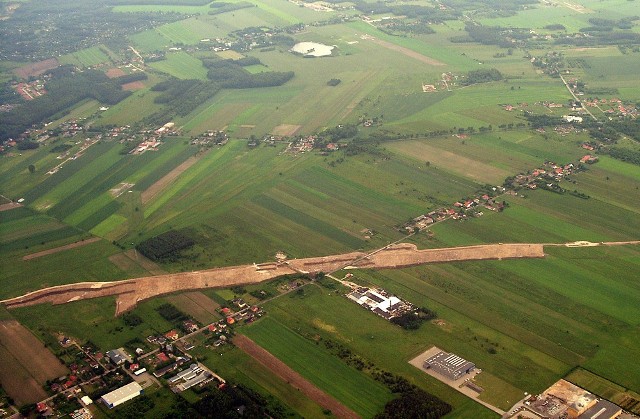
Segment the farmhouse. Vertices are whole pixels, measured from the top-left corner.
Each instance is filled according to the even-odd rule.
[[[359,287],[347,295],[349,299],[370,310],[382,317],[388,320],[401,315],[413,309],[412,305],[403,301],[396,297],[388,294],[385,290],[363,287]]]
[[[143,390],[141,386],[136,382],[131,382],[133,383],[128,384],[102,396],[101,400],[105,405],[111,409],[117,406],[142,394]]]
[[[432,369],[442,375],[452,380],[457,380],[475,369],[475,364],[460,357],[454,354],[442,351],[424,361],[423,367],[426,369]]]
[[[106,352],[107,356],[114,365],[119,365],[124,364],[125,361],[131,361],[131,360],[127,355],[122,348],[111,350],[110,350]]]

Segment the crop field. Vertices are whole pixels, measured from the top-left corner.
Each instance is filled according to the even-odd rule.
[[[332,364],[344,362],[334,355],[328,354],[322,342],[318,346],[313,342],[319,338],[344,344],[355,353],[372,362],[381,369],[390,370],[401,374],[431,393],[441,397],[462,411],[457,413],[463,416],[472,412],[479,417],[483,417],[484,409],[457,393],[450,392],[444,384],[427,376],[406,362],[424,350],[431,341],[452,334],[442,332],[438,327],[429,325],[416,332],[407,332],[358,306],[341,295],[315,286],[304,287],[304,297],[285,297],[268,304],[269,318],[259,322],[247,329],[247,334],[296,370],[295,361],[287,361],[288,355],[280,355],[276,350],[275,334],[266,335],[263,341],[255,336],[263,328],[267,320],[278,325],[278,330],[286,326],[290,330],[285,335],[295,334],[290,338],[304,347],[311,346],[315,349],[310,353],[333,357]],[[330,392],[328,387],[318,386]],[[270,323],[266,329],[272,330]]]
[[[121,126],[134,123],[140,119],[150,115],[157,109],[154,100],[158,93],[144,89],[136,92],[116,105],[101,113],[101,117],[97,122],[100,126],[115,125]]]
[[[267,368],[237,348],[228,347],[220,351],[220,356],[211,356],[209,351],[197,349],[194,353],[198,355],[203,355],[203,363],[222,376],[255,389],[264,395],[271,395],[275,396],[302,417],[317,417],[322,415],[322,408],[299,391],[292,391],[290,384],[276,376]]]
[[[61,64],[71,64],[83,67],[88,67],[103,63],[109,62],[111,58],[100,49],[102,48],[97,46],[95,47],[87,48],[61,57],[58,59]]]
[[[302,337],[284,325],[268,317],[257,324],[246,328],[242,332],[310,381],[361,415],[369,417],[380,411],[385,402],[392,398],[390,391],[380,384],[317,347],[315,343]],[[358,388],[357,394],[351,390]]]
[[[209,324],[219,319],[220,315],[214,310],[220,306],[207,296],[200,292],[191,292],[167,297],[166,297],[168,301],[180,310],[202,324]]]
[[[34,403],[41,400],[47,396],[46,392],[41,387],[47,380],[54,379],[68,372],[67,368],[47,349],[43,345],[30,331],[15,320],[2,320],[0,324],[0,370],[0,382],[7,393],[20,404]]]
[[[407,238],[399,226],[417,216],[474,196],[484,185],[501,185],[505,178],[540,167],[547,160],[575,164],[586,152],[579,144],[589,140],[589,132],[536,132],[527,125],[526,111],[557,117],[570,112],[566,105],[571,96],[561,81],[542,73],[525,55],[541,56],[552,50],[562,53],[574,76],[607,99],[618,97],[629,104],[640,101],[639,54],[632,47],[563,45],[540,39],[532,49],[450,41],[466,34],[464,20],[430,24],[435,33],[392,36],[363,21],[313,25],[286,34],[296,40],[337,46],[332,57],[302,58],[282,44],[253,50],[213,52],[201,39],[234,38],[231,32],[250,27],[271,28],[329,20],[354,11],[319,12],[286,0],[247,0],[256,6],[209,16],[210,5],[118,5],[113,11],[183,13],[184,19],[130,36],[125,42],[145,54],[163,50],[167,59],[150,63],[144,87],[104,112],[96,99],[84,100],[45,128],[53,132],[71,119],[88,118],[92,131],[137,123],[163,108],[149,87],[171,78],[208,80],[201,58],[258,58],[261,64],[244,67],[248,72],[293,71],[296,76],[280,87],[223,89],[186,115],[173,117],[180,134],[166,138],[156,152],[121,156],[123,145],[105,136],[51,176],[47,172],[61,162],[53,147],[67,145],[72,156],[89,134],[46,140],[35,150],[10,149],[0,159],[1,194],[14,201],[24,197],[23,207],[0,212],[0,300],[45,287],[81,281],[113,281],[151,274],[183,272],[273,260],[276,251],[284,251],[290,259],[376,249],[401,239],[422,249],[489,243],[544,243],[545,258],[441,263],[394,270],[350,270],[354,281],[379,286],[415,304],[437,311],[439,317],[412,331],[404,330],[347,300],[342,293],[319,282],[265,303],[266,318],[237,329],[326,393],[364,417],[374,417],[394,395],[366,372],[354,369],[325,347],[326,340],[337,342],[386,371],[400,375],[455,407],[449,418],[491,418],[495,414],[406,363],[433,344],[475,362],[483,371],[476,382],[485,389],[480,398],[506,409],[527,391],[534,395],[563,377],[619,404],[640,398],[640,283],[640,248],[636,245],[569,248],[560,244],[583,240],[597,242],[640,240],[640,166],[601,155],[599,161],[559,184],[575,194],[523,189],[496,198],[507,205],[503,212],[484,210],[482,216],[442,222]],[[54,306],[44,305],[0,311],[3,324],[14,316],[46,344],[57,349],[57,333],[96,343],[102,350],[137,344],[135,340],[176,328],[155,310],[168,301],[203,324],[217,320],[219,304],[240,296],[253,305],[259,299],[236,288],[195,291],[142,301],[133,310],[144,322],[132,328],[114,316],[114,298],[101,298]],[[637,2],[622,0],[576,0],[539,4],[506,18],[467,13],[468,19],[489,26],[531,28],[541,35],[571,33],[592,24],[591,18],[619,19],[637,14]],[[267,396],[275,396],[301,417],[321,417],[323,408],[241,350],[230,345],[212,349],[199,346],[192,352],[212,369]],[[334,152],[283,153],[289,140],[248,148],[248,137],[272,134],[287,136],[315,134],[339,124],[358,124],[358,139]],[[23,381],[23,402],[45,397],[34,374],[0,332],[0,378],[4,388]],[[184,232],[196,243],[173,261],[155,263],[137,255],[132,246],[172,229]],[[117,47],[110,42],[63,55],[56,62],[86,67],[117,61]],[[188,142],[208,130],[225,130],[231,139],[226,145],[199,149]],[[498,68],[503,80],[463,86],[467,71]],[[48,61],[37,63],[1,63],[2,71],[33,75],[56,64]],[[282,291],[277,282],[248,286],[248,290]],[[110,191],[125,182],[134,185],[117,198]],[[452,73],[451,89],[442,87],[443,73]],[[552,23],[564,24],[566,32],[543,28]],[[556,102],[565,106],[550,110],[540,102]],[[436,85],[436,92],[422,92],[423,84]],[[617,146],[639,148],[629,138]],[[477,132],[468,136],[454,135],[471,127]],[[7,371],[15,371],[11,384],[7,384]],[[591,108],[606,123],[608,115]],[[413,5],[434,5],[426,0]],[[370,118],[375,126],[362,126]]]
[[[156,30],[146,30],[148,31],[140,32],[131,36],[130,39],[136,47],[145,52],[159,51],[163,50],[170,45],[169,40],[163,36]]]
[[[166,60],[149,63],[151,67],[157,70],[168,74],[174,77],[182,79],[198,79],[205,80],[206,78],[207,72],[201,61],[182,51],[167,53]]]

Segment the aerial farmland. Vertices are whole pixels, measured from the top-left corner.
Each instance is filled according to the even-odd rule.
[[[640,157],[640,23],[634,1],[460,0],[381,1],[193,0],[0,1],[0,355],[0,415],[96,417],[209,417],[214,405],[222,416],[390,418],[399,417],[495,418],[583,416],[601,408],[602,418],[640,415]]]

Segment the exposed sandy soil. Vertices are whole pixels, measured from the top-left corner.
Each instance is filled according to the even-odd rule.
[[[111,68],[105,72],[106,76],[109,78],[116,78],[125,75],[126,73],[122,70],[118,68]]]
[[[99,241],[102,239],[99,237],[95,237],[88,239],[50,249],[38,252],[23,256],[22,260],[29,260],[56,253],[71,249],[76,248],[94,243]]]
[[[291,136],[295,135],[297,131],[301,128],[301,125],[296,125],[282,124],[277,126],[272,130],[271,134],[278,136]]]
[[[20,207],[23,205],[15,202],[9,202],[11,203],[1,204],[0,205],[0,212],[9,210]]]
[[[47,397],[46,393],[41,387],[47,380],[56,378],[68,373],[67,368],[27,329],[14,320],[0,321],[0,381],[7,392],[20,403],[30,403],[41,400]]]
[[[18,68],[14,70],[14,73],[20,77],[26,79],[32,76],[36,77],[48,70],[58,67],[59,63],[57,59],[52,58],[46,60],[26,65]]]
[[[372,37],[368,37],[367,39],[385,48],[402,53],[404,55],[412,58],[422,62],[429,65],[436,66],[443,66],[447,64],[409,49],[395,44]]]
[[[494,244],[452,248],[418,250],[414,244],[397,244],[369,253],[357,252],[321,257],[291,260],[283,264],[269,263],[218,268],[198,271],[150,276],[115,282],[87,282],[52,287],[32,292],[22,296],[1,301],[9,308],[45,303],[61,304],[82,299],[94,298],[118,294],[116,315],[131,309],[140,301],[160,295],[179,291],[227,287],[257,283],[287,274],[302,272],[308,273],[331,272],[344,268],[387,269],[407,267],[423,264],[455,261],[518,258],[544,258],[543,244]],[[133,258],[129,250],[128,257]],[[138,260],[144,258],[138,254]]]
[[[243,351],[255,359],[261,364],[268,368],[273,374],[279,377],[295,388],[300,390],[308,397],[324,408],[330,410],[336,417],[343,418],[358,418],[359,416],[353,411],[314,385],[277,358],[248,338],[243,335],[238,335],[233,338],[233,343]]]
[[[221,306],[200,291],[195,291],[166,297],[170,302],[180,310],[200,323],[207,324],[219,319],[221,317],[216,311],[216,309]]]
[[[126,83],[122,85],[122,89],[126,91],[136,91],[145,88],[145,84],[141,81],[133,81],[135,82]]]
[[[157,181],[152,185],[141,193],[141,201],[143,205],[144,205],[150,201],[156,196],[165,188],[170,184],[181,174],[198,161],[198,157],[193,156],[189,158],[179,165],[166,175]]]

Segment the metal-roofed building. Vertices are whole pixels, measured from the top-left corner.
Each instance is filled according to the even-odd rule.
[[[622,408],[606,400],[599,400],[597,403],[580,415],[579,414],[578,419],[610,419],[618,417],[622,412]]]
[[[475,364],[460,357],[454,354],[442,351],[424,361],[423,367],[426,369],[432,369],[442,375],[452,380],[456,380],[469,373],[475,369]]]
[[[133,382],[128,384],[102,396],[101,400],[105,405],[111,409],[117,406],[142,394],[143,390],[141,386],[137,382]]]

